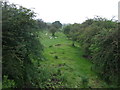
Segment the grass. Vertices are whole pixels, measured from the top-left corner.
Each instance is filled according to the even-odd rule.
[[[56,82],[52,82],[52,86],[53,87],[61,87],[78,88],[83,88],[87,87],[96,88],[102,88],[102,87],[106,88],[107,86],[104,81],[100,80],[97,75],[96,73],[91,70],[92,64],[90,61],[83,57],[82,58],[83,52],[83,51],[81,47],[80,48],[78,43],[75,43],[76,47],[73,47],[72,45],[72,41],[67,39],[67,38],[62,32],[58,32],[55,34],[57,38],[54,38],[50,39],[51,34],[47,32],[46,32],[43,33],[39,35],[43,38],[41,39],[43,46],[44,44],[44,51],[43,55],[47,59],[42,62],[41,61],[41,65],[45,68],[50,72],[53,74],[51,75],[58,74],[55,77],[57,82],[62,83],[60,84],[53,84]],[[61,80],[60,82],[58,79],[58,77]],[[86,81],[86,85],[85,83]],[[47,36],[46,34],[47,33]]]

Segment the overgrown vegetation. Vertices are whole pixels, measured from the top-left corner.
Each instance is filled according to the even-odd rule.
[[[81,24],[75,24],[69,25],[64,28],[64,33],[70,38],[74,41],[75,41],[79,42],[85,52],[85,53],[84,57],[89,58],[94,64],[94,71],[96,71],[100,77],[110,84],[113,84],[119,86],[120,81],[120,77],[119,68],[120,67],[119,62],[119,56],[118,49],[119,51],[118,44],[118,37],[119,39],[118,32],[118,25],[116,21],[108,20],[104,18],[98,17],[97,18],[91,19],[86,20],[86,21]]]
[[[42,55],[41,52],[43,48],[42,47],[41,43],[39,42],[39,38],[37,35],[38,30],[36,26],[37,25],[35,20],[33,18],[35,17],[35,13],[31,10],[23,7],[21,6],[17,7],[16,5],[12,4],[8,4],[7,2],[3,2],[2,5],[2,9],[3,15],[2,19],[3,23],[3,27],[2,34],[3,38],[2,46],[3,52],[2,56],[3,60],[2,59],[3,69],[3,77],[8,77],[2,80],[7,83],[3,83],[3,87],[8,85],[5,84],[14,83],[12,82],[16,83],[10,87],[21,87],[19,88],[26,87],[35,87],[36,85],[35,83],[38,83],[39,81],[37,82],[37,76],[36,78],[37,72],[37,66],[39,65],[39,61],[42,59]],[[36,61],[38,61],[38,63],[34,65],[34,62]],[[33,60],[36,60],[34,61],[33,63]],[[9,81],[10,80],[12,81]],[[8,81],[10,82],[7,82]]]
[[[118,34],[119,25],[117,21],[109,20],[99,17],[87,20],[81,24],[76,24],[78,23],[62,26],[59,20],[52,23],[47,23],[40,19],[35,19],[36,13],[30,9],[25,8],[14,4],[10,4],[6,2],[2,2],[2,51],[3,49],[2,56],[2,61],[3,71],[2,75],[3,79],[3,88],[97,88],[116,87],[120,87],[120,77],[119,52],[119,47],[118,45],[120,37]]]

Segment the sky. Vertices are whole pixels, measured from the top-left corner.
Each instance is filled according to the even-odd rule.
[[[99,16],[104,17],[111,20],[114,15],[116,20],[118,19],[118,3],[120,0],[6,0],[9,1],[11,3],[18,4],[30,9],[34,10],[37,14],[36,13],[37,17],[35,18],[40,19],[44,20],[42,21],[49,22],[60,21],[62,23],[72,23],[70,24],[77,23],[81,23],[88,19],[93,18],[96,16]]]

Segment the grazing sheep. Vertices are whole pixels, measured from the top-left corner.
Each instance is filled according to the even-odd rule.
[[[52,39],[51,35],[50,37],[49,35],[49,39]]]
[[[47,33],[44,35],[49,35]]]

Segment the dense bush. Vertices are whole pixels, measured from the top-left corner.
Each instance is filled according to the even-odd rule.
[[[41,52],[43,48],[42,47],[41,43],[39,42],[38,35],[37,36],[38,29],[34,29],[36,26],[36,21],[34,20],[35,14],[32,10],[25,8],[21,6],[17,6],[13,4],[8,4],[7,2],[3,2],[2,5],[2,23],[3,21],[2,28],[2,47],[3,51],[2,56],[3,56],[2,60],[3,68],[3,77],[7,76],[6,77],[8,78],[2,79],[7,81],[2,81],[9,84],[10,82],[6,82],[10,80],[11,80],[11,84],[12,83],[14,83],[14,86],[12,85],[12,87],[20,87],[20,88],[25,87],[35,87],[36,84],[33,84],[36,82],[37,78],[35,75],[36,72],[37,74],[37,67],[38,66],[34,65],[33,59],[37,61],[38,63],[36,64],[39,64],[39,60],[41,60],[42,56]],[[5,85],[3,83],[3,87],[7,85]]]
[[[120,78],[119,67],[120,67],[119,62],[119,55],[118,50],[119,52],[118,43],[118,37],[119,39],[118,32],[118,25],[116,21],[108,20],[104,18],[99,17],[97,18],[87,20],[81,24],[75,24],[69,25],[65,27],[64,28],[64,33],[70,38],[75,41],[78,41],[83,48],[85,52],[85,56],[92,57],[90,60],[94,63],[95,68],[94,69],[100,76],[101,77],[106,81],[111,84],[116,84],[118,87],[120,82]]]

